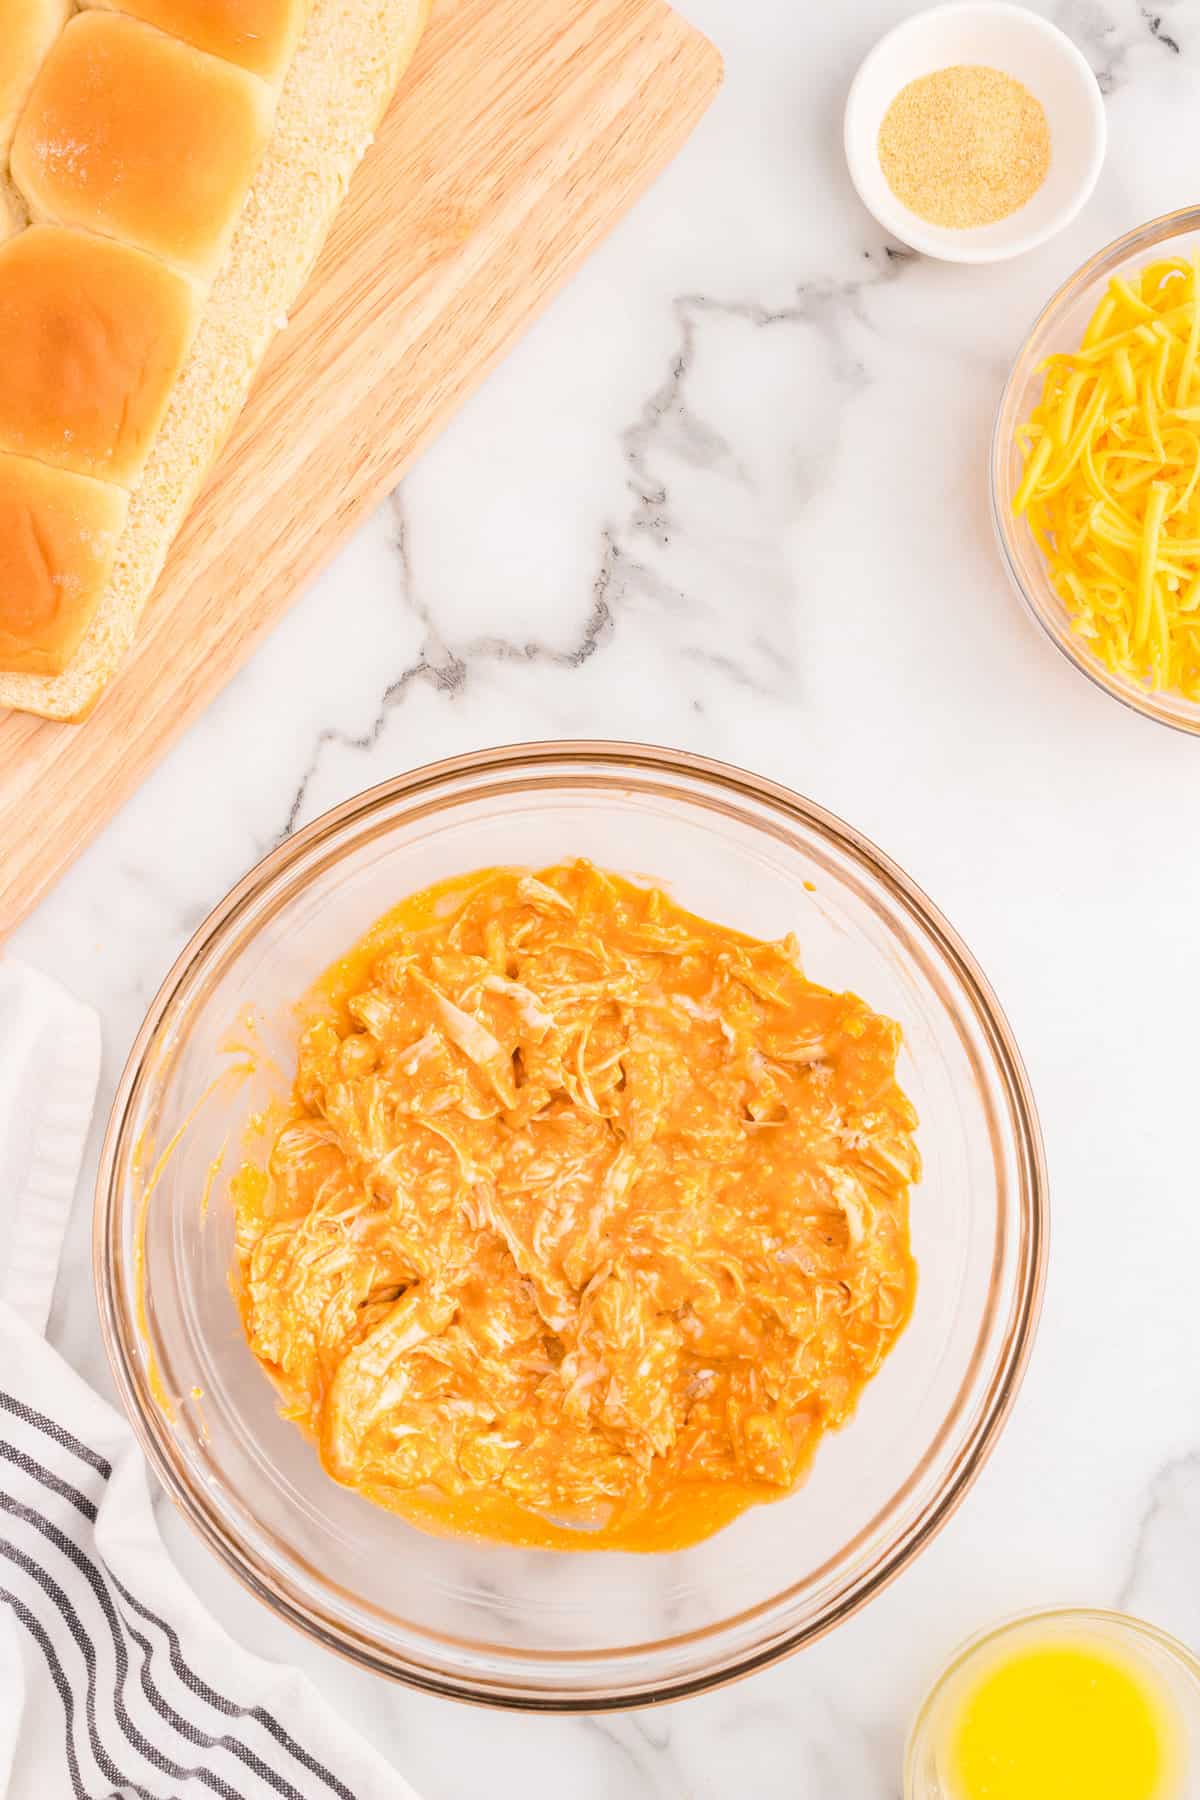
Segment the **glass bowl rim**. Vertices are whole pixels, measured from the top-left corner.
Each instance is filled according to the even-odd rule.
[[[148,1007],[117,1084],[98,1162],[92,1236],[93,1272],[102,1341],[122,1408],[154,1473],[189,1526],[240,1584],[279,1617],[355,1665],[440,1696],[503,1708],[539,1712],[611,1711],[697,1695],[764,1668],[821,1637],[884,1589],[939,1532],[962,1502],[994,1447],[1024,1378],[1039,1321],[1048,1254],[1048,1182],[1037,1106],[1011,1027],[973,954],[919,886],[865,836],[825,808],[769,778],[693,753],[637,742],[580,739],[514,743],[439,760],[382,781],[336,805],[272,848],[215,904],[176,957]],[[1015,1209],[1024,1228],[1025,1257],[1013,1276],[1012,1311],[978,1411],[934,1497],[850,1589],[815,1617],[697,1672],[609,1691],[552,1693],[485,1685],[427,1669],[281,1590],[221,1513],[176,1465],[140,1346],[135,1310],[118,1288],[123,1216],[121,1176],[131,1111],[151,1068],[159,1028],[179,992],[220,948],[241,915],[316,848],[384,809],[443,789],[460,797],[463,783],[503,775],[533,779],[552,770],[582,774],[598,765],[641,775],[684,778],[729,797],[742,797],[809,829],[856,861],[916,925],[951,970],[980,1030],[1006,1101],[1017,1180]],[[602,1653],[613,1664],[621,1652]]]
[[[1013,358],[994,417],[989,462],[989,485],[993,528],[1004,569],[1028,615],[1070,665],[1087,678],[1100,691],[1142,717],[1188,736],[1200,736],[1200,703],[1191,703],[1191,711],[1181,714],[1165,709],[1150,688],[1143,691],[1131,682],[1124,683],[1086,655],[1078,641],[1029,590],[1018,569],[1010,541],[1015,528],[1008,509],[1001,502],[1002,473],[1012,442],[1001,433],[1020,369],[1037,336],[1063,308],[1080,297],[1089,286],[1108,275],[1134,253],[1152,250],[1174,238],[1200,229],[1200,205],[1192,205],[1157,216],[1109,241],[1076,269],[1043,304]]]

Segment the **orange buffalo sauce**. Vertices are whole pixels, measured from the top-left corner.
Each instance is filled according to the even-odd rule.
[[[699,1541],[753,1503],[787,1494],[803,1476],[824,1430],[842,1424],[908,1319],[916,1281],[907,1232],[907,1187],[918,1176],[914,1112],[894,1079],[900,1029],[850,994],[832,994],[804,979],[794,942],[760,943],[684,912],[666,897],[579,862],[540,873],[495,869],[415,895],[380,922],[311,995],[292,1101],[271,1125],[269,1155],[236,1174],[237,1294],[248,1341],[334,1478],[428,1529],[528,1545],[657,1551]]]

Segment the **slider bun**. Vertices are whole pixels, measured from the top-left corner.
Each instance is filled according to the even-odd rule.
[[[110,240],[38,224],[0,244],[0,346],[20,346],[19,354],[0,354],[0,450],[34,457],[77,473],[130,485],[141,474],[195,331],[199,300],[191,285],[156,259]]]
[[[33,218],[106,235],[149,252],[201,279],[211,278],[222,258],[269,133],[274,104],[273,90],[245,71],[115,13],[88,13],[73,18],[54,45],[39,74],[13,142],[10,173]]]
[[[296,45],[307,8],[303,0],[82,0],[83,5],[111,9],[148,23],[200,49],[231,61],[269,81],[277,80]]]
[[[20,117],[41,65],[73,10],[71,0],[0,0],[0,164],[5,159]]]
[[[0,663],[33,674],[58,675],[71,660],[106,585],[129,508],[126,490],[20,457],[0,453]]]

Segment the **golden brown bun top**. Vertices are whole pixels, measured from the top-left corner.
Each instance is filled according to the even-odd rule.
[[[0,153],[7,152],[20,115],[41,63],[61,31],[71,10],[70,0],[0,0]]]
[[[280,76],[300,34],[309,0],[82,0],[85,5],[103,6],[146,22],[205,51],[233,62],[272,82]]]
[[[256,77],[137,22],[111,13],[88,13],[72,18],[41,69],[12,147],[12,176],[35,218],[95,231],[149,251],[201,278],[215,273],[270,130],[273,95]]]
[[[60,673],[75,651],[106,582],[129,507],[126,491],[23,458],[0,453],[0,667],[44,674]]]
[[[199,303],[192,285],[155,258],[99,237],[39,224],[0,244],[0,409],[0,449],[36,457],[58,466],[129,486],[139,476],[194,333]]]

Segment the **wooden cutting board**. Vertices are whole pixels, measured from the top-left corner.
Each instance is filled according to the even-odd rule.
[[[0,712],[0,937],[18,922],[251,653],[306,584],[388,490],[592,247],[676,152],[719,87],[722,65],[715,49],[659,0],[435,0],[433,18],[412,67],[353,185],[308,289],[270,354],[229,445],[172,551],[134,649],[90,718],[76,726]]]

